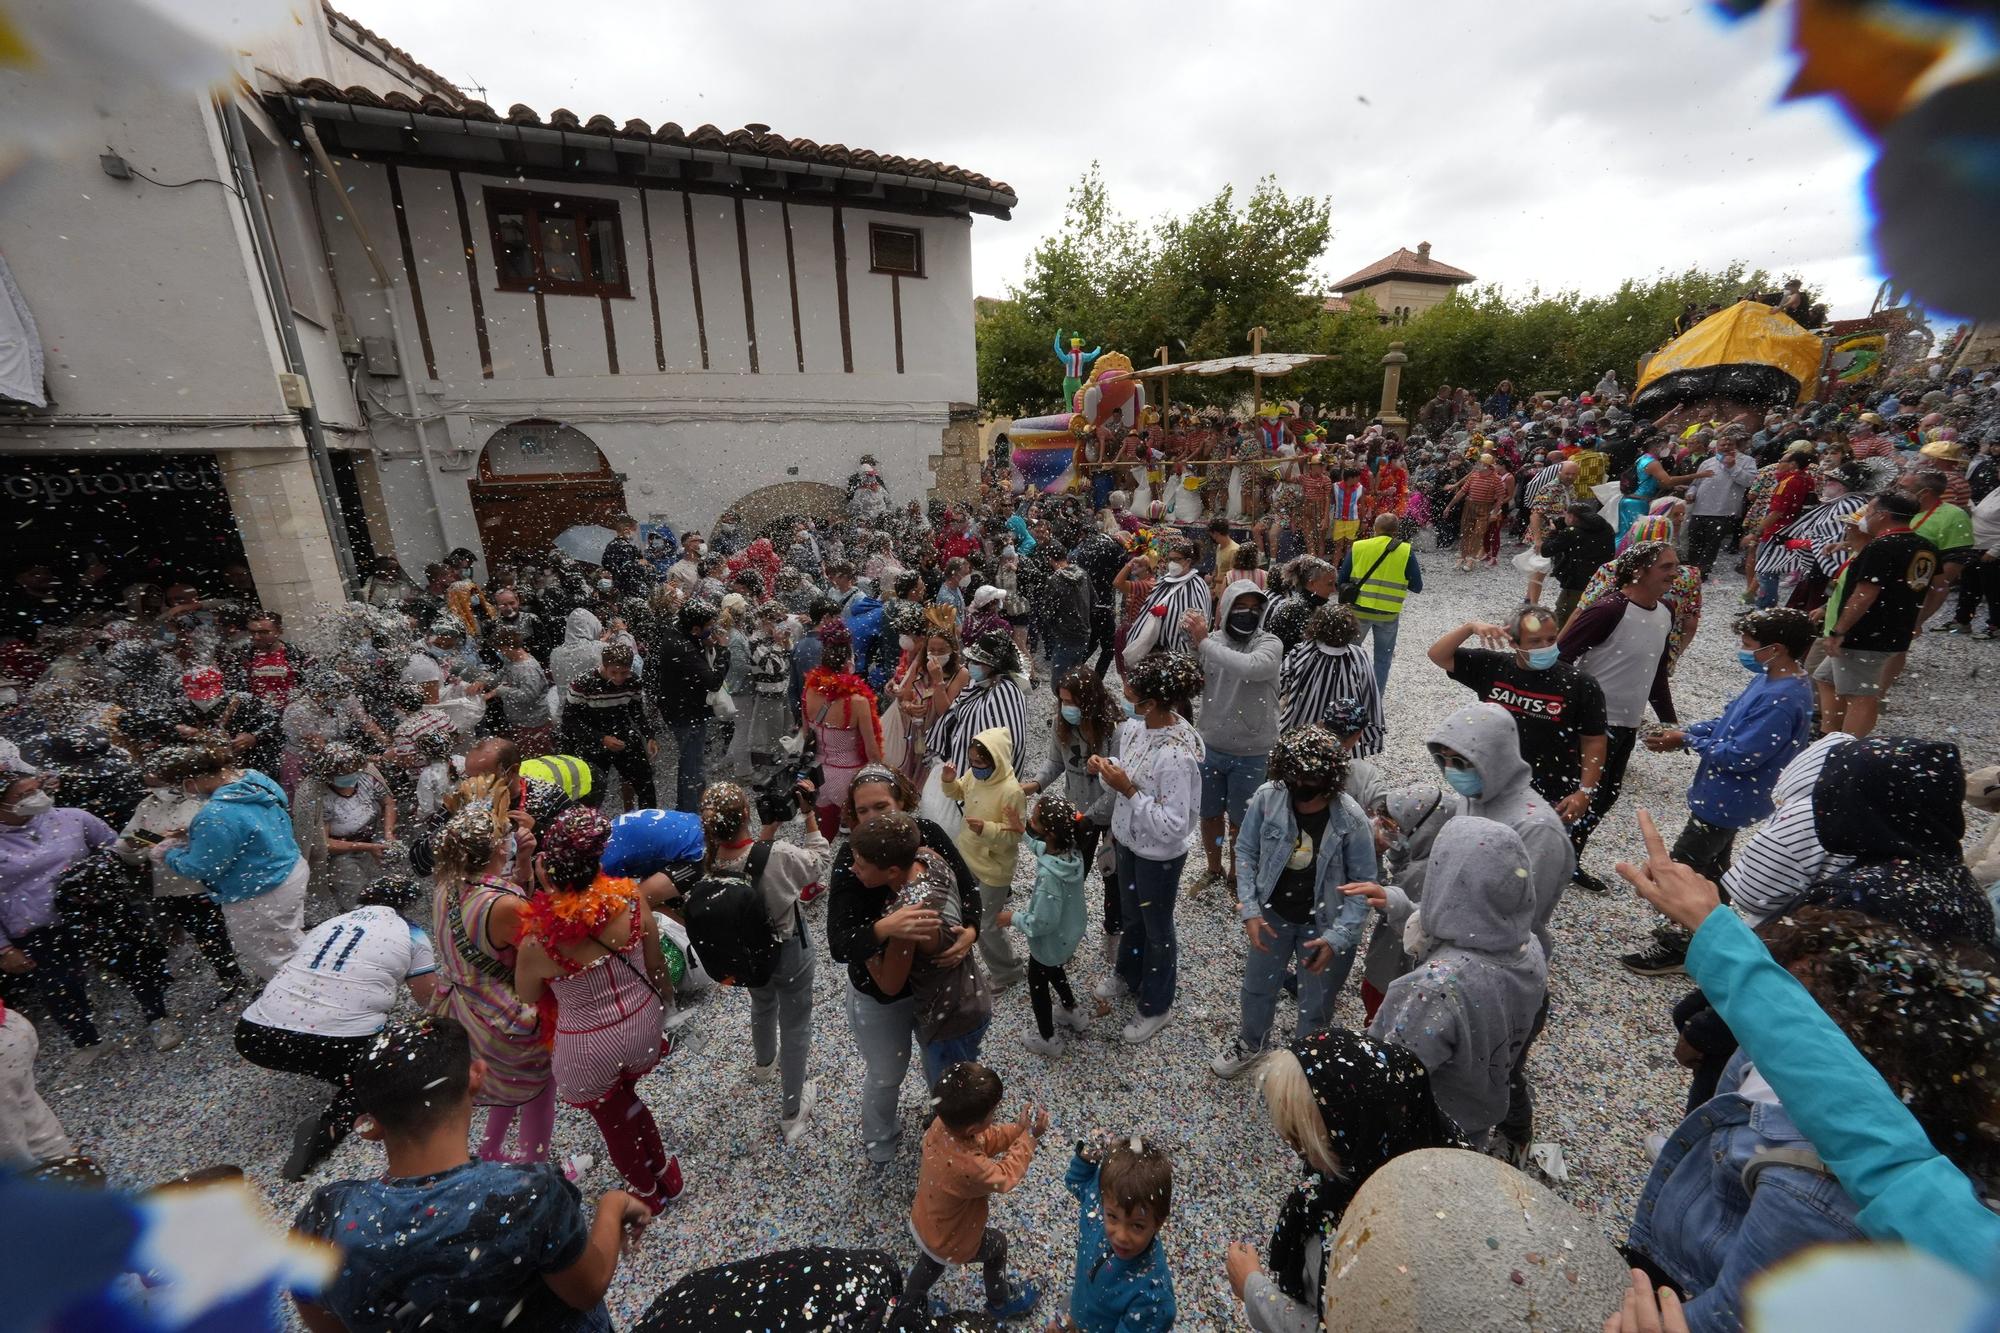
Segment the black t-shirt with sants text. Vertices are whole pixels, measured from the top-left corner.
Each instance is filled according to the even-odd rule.
[[[1532,768],[1534,789],[1553,803],[1574,792],[1581,781],[1580,745],[1582,738],[1606,733],[1605,703],[1600,685],[1580,668],[1564,662],[1542,670],[1522,666],[1512,652],[1460,647],[1455,653],[1450,675],[1485,701],[1501,705],[1516,719],[1522,754]]]
[[[1938,550],[1930,540],[1912,531],[1898,530],[1874,538],[1855,557],[1843,575],[1844,598],[1865,584],[1879,584],[1881,592],[1866,613],[1842,636],[1841,645],[1845,649],[1896,653],[1909,648],[1925,593],[1938,568]]]

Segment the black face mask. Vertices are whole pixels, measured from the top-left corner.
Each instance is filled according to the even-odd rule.
[[[1296,802],[1303,803],[1311,802],[1327,797],[1331,790],[1330,786],[1315,784],[1292,784],[1291,789],[1292,797]]]
[[[1232,609],[1226,620],[1226,628],[1230,635],[1239,639],[1246,639],[1256,632],[1261,622],[1261,613],[1258,609]]]

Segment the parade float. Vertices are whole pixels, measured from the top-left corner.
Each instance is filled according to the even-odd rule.
[[[1745,299],[1702,320],[1652,354],[1642,363],[1630,406],[1633,413],[1670,427],[1685,421],[1758,421],[1766,410],[1793,406],[1816,396],[1825,349],[1825,341],[1769,305]]]

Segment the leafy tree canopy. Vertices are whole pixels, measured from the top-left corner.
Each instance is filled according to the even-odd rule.
[[[1024,278],[1004,299],[979,301],[975,313],[981,403],[995,415],[1037,415],[1061,410],[1061,367],[1049,346],[1057,329],[1130,356],[1136,366],[1155,364],[1162,346],[1174,362],[1246,353],[1252,326],[1266,328],[1265,349],[1330,353],[1339,359],[1300,370],[1280,382],[1284,396],[1374,409],[1380,394],[1380,359],[1392,340],[1402,342],[1410,359],[1401,383],[1405,416],[1443,384],[1471,386],[1483,394],[1505,378],[1519,390],[1584,391],[1611,368],[1629,389],[1638,359],[1667,340],[1682,310],[1778,289],[1786,278],[1742,265],[1629,279],[1608,295],[1531,287],[1517,296],[1495,283],[1464,289],[1400,327],[1384,325],[1365,294],[1339,313],[1323,310],[1321,262],[1331,237],[1331,200],[1288,194],[1269,176],[1245,199],[1228,188],[1185,215],[1142,224],[1115,210],[1095,162],[1071,192],[1062,225],[1033,250]],[[1229,403],[1248,392],[1247,379],[1186,377],[1171,386],[1175,401]]]

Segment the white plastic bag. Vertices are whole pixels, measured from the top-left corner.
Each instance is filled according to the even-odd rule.
[[[727,720],[736,717],[738,710],[727,690],[719,688],[708,693],[707,700],[714,718]]]
[[[942,790],[942,764],[932,767],[925,781],[920,797],[917,814],[939,825],[955,841],[963,825],[963,813],[957,802],[948,797]]]

